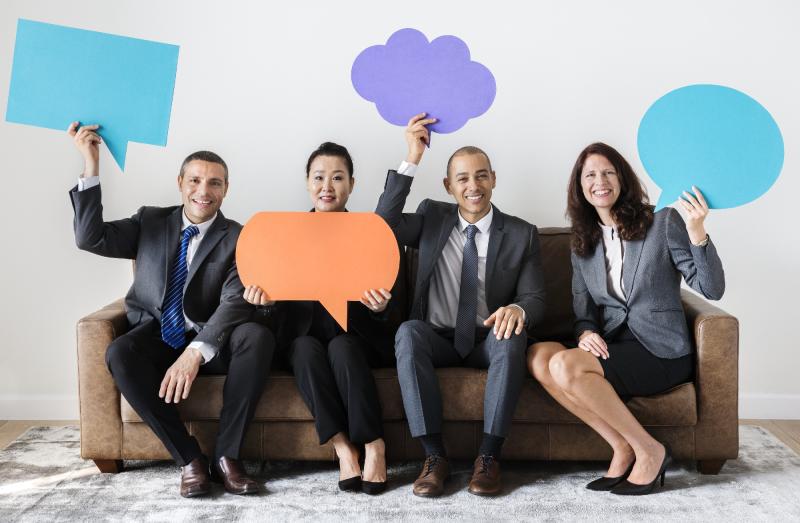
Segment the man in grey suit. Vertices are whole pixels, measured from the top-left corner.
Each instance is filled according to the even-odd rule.
[[[235,264],[235,249],[241,225],[224,217],[219,209],[228,189],[228,173],[226,163],[213,152],[201,151],[188,156],[179,170],[178,183],[183,205],[171,207],[142,207],[130,218],[103,222],[99,173],[97,124],[79,127],[75,121],[68,131],[84,158],[85,168],[77,186],[69,192],[75,213],[75,235],[78,248],[103,256],[136,260],[134,280],[125,300],[130,331],[116,338],[107,349],[106,363],[120,392],[158,437],[182,469],[180,494],[186,498],[210,494],[210,471],[220,479],[229,493],[246,494],[258,492],[258,484],[247,475],[239,459],[241,444],[268,375],[275,343],[268,328],[250,321],[255,310],[243,298],[243,289]],[[227,374],[212,471],[198,444],[181,421],[176,404],[188,398],[194,380],[198,374]]]
[[[426,126],[436,121],[423,113],[412,118],[406,130],[408,156],[396,171],[390,171],[376,210],[387,222],[403,245],[418,249],[419,259],[410,319],[398,328],[395,343],[399,381],[412,436],[420,439],[427,458],[413,488],[414,495],[430,497],[441,495],[449,470],[445,448],[442,439],[442,400],[435,368],[454,366],[488,368],[484,405],[484,436],[469,486],[471,494],[496,495],[501,489],[499,465],[500,450],[510,426],[514,409],[526,375],[525,358],[528,331],[542,319],[544,311],[544,286],[536,227],[520,219],[503,213],[490,202],[496,178],[487,155],[477,147],[464,147],[456,151],[449,160],[444,185],[456,204],[425,199],[414,213],[402,213],[417,168],[430,137]]]

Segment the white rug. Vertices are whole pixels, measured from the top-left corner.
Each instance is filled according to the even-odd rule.
[[[208,520],[236,521],[347,520],[351,521],[398,520],[415,521],[450,519],[509,521],[530,520],[559,521],[800,521],[800,457],[764,429],[742,425],[740,458],[727,463],[718,476],[703,476],[693,470],[691,462],[669,469],[665,488],[650,496],[622,497],[585,490],[584,485],[604,470],[600,463],[503,463],[504,495],[496,498],[478,498],[465,491],[472,464],[458,461],[444,497],[435,500],[413,497],[410,486],[418,473],[419,462],[398,464],[390,468],[390,490],[379,497],[337,491],[338,471],[333,463],[285,462],[247,465],[266,485],[263,496],[243,497],[226,494],[218,484],[211,498],[185,500],[178,495],[179,473],[177,466],[164,462],[126,462],[126,471],[120,474],[99,474],[91,462],[79,458],[79,433],[77,427],[33,427],[0,453],[0,521],[185,521]]]

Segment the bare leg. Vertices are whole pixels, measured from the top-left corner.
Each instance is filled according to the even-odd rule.
[[[340,472],[340,480],[347,479],[361,475],[361,471],[358,459],[358,451],[354,445],[349,440],[343,432],[339,432],[331,438],[336,453],[339,460]]]
[[[620,434],[601,418],[582,406],[577,398],[570,398],[556,382],[551,374],[549,367],[551,359],[559,352],[567,350],[564,345],[554,342],[543,342],[532,345],[529,349],[527,361],[529,371],[555,400],[593,429],[610,445],[613,451],[613,456],[606,475],[610,477],[617,477],[624,474],[635,458],[633,450],[626,440]]]
[[[387,477],[385,454],[385,444],[383,439],[380,438],[365,444],[365,459],[363,480],[373,482],[385,482]]]
[[[549,366],[551,374],[568,398],[578,402],[582,406],[604,420],[630,444],[636,456],[636,462],[628,480],[635,484],[646,484],[654,480],[659,470],[665,454],[665,447],[653,438],[639,423],[623,403],[611,385],[604,377],[602,367],[595,356],[581,350],[561,351],[552,357]]]

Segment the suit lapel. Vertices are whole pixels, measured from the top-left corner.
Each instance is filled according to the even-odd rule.
[[[427,262],[423,275],[425,279],[429,278],[452,232],[458,221],[457,214],[457,206],[453,205],[450,212],[444,216],[439,233],[439,236],[436,244],[431,256],[426,260]]]
[[[179,245],[179,237],[182,225],[182,211],[183,207],[180,206],[168,216],[166,221],[164,238],[165,264],[164,281],[161,282],[162,288],[161,292],[162,304],[166,292],[167,284],[171,271],[173,263],[177,256]]]
[[[644,240],[630,241],[624,242],[625,250],[623,258],[623,277],[624,291],[627,298],[630,298],[632,293],[634,280],[641,256]]]
[[[485,283],[487,306],[492,309],[494,301],[491,293],[494,288],[492,284],[495,269],[497,265],[500,251],[505,234],[503,229],[504,221],[504,216],[496,206],[492,209],[494,213],[492,218],[491,229],[487,254],[486,265]]]
[[[590,266],[592,270],[594,282],[601,291],[607,296],[611,297],[608,291],[608,276],[605,257],[605,250],[603,241],[601,237],[596,246],[592,258]]]
[[[204,261],[209,254],[219,242],[227,233],[228,224],[222,213],[218,212],[217,216],[202,240],[193,258],[188,270],[186,286],[188,286],[199,267]]]

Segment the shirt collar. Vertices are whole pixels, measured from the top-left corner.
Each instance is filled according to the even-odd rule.
[[[460,213],[460,209],[458,212],[458,216],[460,227],[460,231],[463,232],[467,226],[471,225],[475,225],[478,229],[480,233],[484,234],[489,233],[493,217],[493,207],[490,203],[490,209],[488,213],[482,218],[474,224],[470,224],[466,219],[464,219]]]
[[[192,225],[197,226],[199,230],[198,237],[202,236],[206,233],[213,223],[219,214],[217,213],[210,219],[204,222],[197,224],[193,224],[187,217],[184,210],[182,213],[182,226],[181,231]]]

